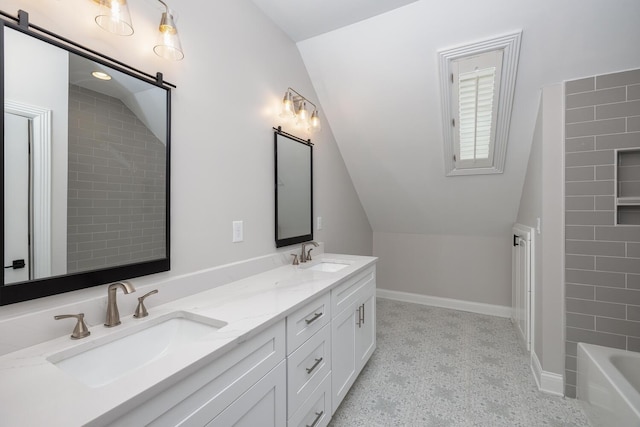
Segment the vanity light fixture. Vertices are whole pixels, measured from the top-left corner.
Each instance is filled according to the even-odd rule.
[[[102,28],[107,31],[115,34],[129,36],[134,32],[128,7],[127,0],[91,0],[98,4],[98,11],[95,18],[96,23]],[[165,10],[162,14],[159,26],[158,28],[159,32],[157,41],[153,49],[155,54],[166,59],[177,61],[183,59],[184,55],[175,22],[175,14],[163,0],[156,0],[164,6]]]
[[[96,79],[104,80],[106,81],[111,80],[112,77],[108,74],[104,72],[100,71],[95,71],[91,73],[93,77],[98,78]]]
[[[314,133],[320,131],[321,127],[318,110],[316,105],[305,97],[293,89],[289,87],[285,93],[283,99],[282,110],[279,117],[286,118],[295,118],[298,125],[304,127],[310,132]],[[313,105],[313,109],[310,114],[307,104]]]
[[[310,129],[313,129],[314,132],[319,132],[321,129],[321,125],[317,110],[314,110],[311,116],[309,126]]]
[[[133,34],[134,30],[132,24],[131,18],[126,0],[92,0],[98,4],[98,11],[95,18],[97,25],[109,32],[119,35],[128,36]]]
[[[308,126],[309,114],[308,110],[307,109],[306,101],[303,100],[299,102],[298,112],[296,113],[297,124],[306,127]]]
[[[184,57],[174,18],[174,15],[165,2],[157,0],[166,7],[162,15],[159,27],[159,32],[158,41],[153,51],[160,57],[176,61],[184,58]]]
[[[282,110],[279,117],[286,118],[295,118],[295,107],[292,98],[291,92],[288,89],[283,98],[283,103]]]

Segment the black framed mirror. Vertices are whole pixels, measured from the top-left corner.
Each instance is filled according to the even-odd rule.
[[[278,129],[274,129],[275,175],[275,235],[276,247],[280,247],[313,240],[313,145],[310,140],[305,141]]]
[[[174,86],[162,80],[162,75],[151,76],[28,23],[28,15],[21,10],[15,21],[3,11],[0,26],[3,79],[1,89],[4,106],[2,122],[3,190],[3,270],[0,286],[0,306],[168,270],[170,266],[170,88]]]

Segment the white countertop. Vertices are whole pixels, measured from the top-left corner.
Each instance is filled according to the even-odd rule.
[[[363,269],[376,263],[377,258],[371,257],[329,254],[322,254],[306,265],[297,266],[287,265],[150,309],[149,316],[143,319],[135,319],[130,315],[121,315],[122,324],[111,329],[101,325],[90,328],[91,336],[80,340],[71,340],[68,335],[11,353],[0,357],[0,425],[15,426],[80,426],[88,423],[99,425],[117,413],[121,414],[214,360],[218,357],[291,313],[321,293],[329,290]],[[185,345],[182,351],[170,353],[108,384],[94,389],[76,380],[47,360],[52,355],[80,346],[98,345],[122,335],[146,322],[151,322],[174,311],[183,311],[226,322],[227,325],[201,339]],[[351,263],[348,267],[336,272],[313,271],[307,268],[324,260]],[[69,333],[74,325],[70,320]]]

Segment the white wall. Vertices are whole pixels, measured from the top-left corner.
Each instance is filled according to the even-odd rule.
[[[452,0],[442,1],[420,0],[389,12],[297,43],[319,97],[329,118],[339,146],[374,230],[380,232],[507,237],[517,213],[537,111],[538,92],[541,87],[567,79],[634,68],[640,63],[640,50],[636,45],[640,35],[640,2],[636,0],[563,0],[512,1],[508,0]],[[444,173],[442,119],[438,51],[510,33],[519,29],[523,30],[515,93],[504,174],[447,178]]]
[[[537,122],[517,219],[519,223],[535,228],[537,216],[541,218],[541,235],[536,235],[535,272],[535,329],[534,350],[544,371],[562,375],[564,370],[563,307],[563,250],[564,246],[563,185],[563,92],[561,83],[543,87]]]
[[[291,86],[316,103],[317,98],[296,46],[249,0],[225,0],[210,2],[187,0],[171,4],[179,13],[178,27],[185,54],[184,61],[174,63],[157,58],[152,51],[160,12],[151,1],[129,1],[135,32],[132,37],[126,38],[103,32],[93,21],[91,1],[38,2],[14,0],[4,0],[2,8],[7,11],[28,10],[32,22],[152,74],[163,71],[165,79],[177,85],[172,95],[171,245],[172,267],[170,272],[153,276],[158,280],[274,252],[273,126],[278,126],[277,107],[287,87]],[[325,242],[327,251],[369,255],[372,251],[372,231],[336,145],[330,127],[323,121],[323,131],[314,137],[314,213],[323,217],[324,229],[315,233],[315,240]],[[244,220],[244,243],[231,243],[233,220]],[[285,124],[285,130],[298,135],[300,131]],[[76,292],[68,298],[82,299],[83,292]],[[27,313],[35,303],[21,303]],[[12,316],[22,311],[17,307],[11,307]]]
[[[509,238],[482,236],[405,234],[374,232],[374,256],[379,257],[378,267],[377,286],[382,289],[503,306],[511,306],[511,250]]]

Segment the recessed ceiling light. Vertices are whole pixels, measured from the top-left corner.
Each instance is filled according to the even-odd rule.
[[[93,76],[98,79],[103,80],[111,80],[111,76],[106,73],[99,71],[96,71],[92,72],[92,76]]]

